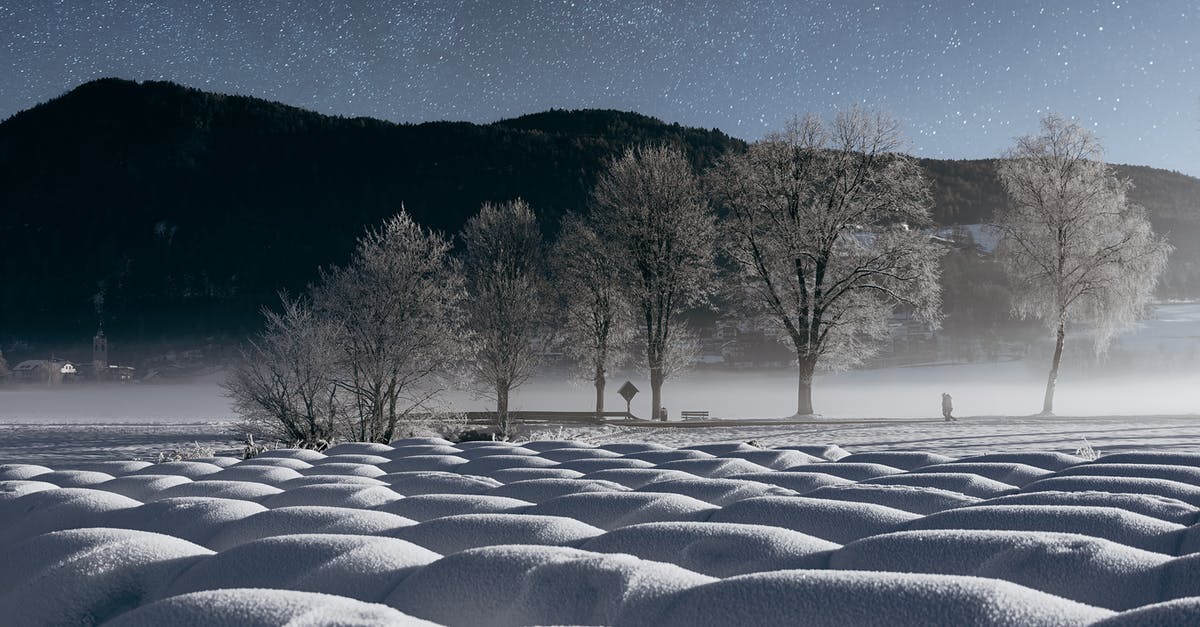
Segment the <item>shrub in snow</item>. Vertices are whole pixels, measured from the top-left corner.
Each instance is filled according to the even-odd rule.
[[[86,488],[59,488],[51,490],[36,491],[11,500],[0,502],[0,546],[48,532],[62,530],[96,526],[110,511],[141,506],[139,501],[114,493]]]
[[[567,495],[548,500],[527,510],[528,514],[571,517],[602,529],[609,530],[638,523],[672,521],[704,521],[718,508],[699,500],[682,495],[633,492],[595,492]]]
[[[794,496],[798,494],[791,490],[770,484],[742,479],[731,479],[692,478],[681,480],[670,480],[653,483],[639,488],[639,492],[656,492],[678,494],[692,497],[717,506],[722,506],[745,499],[763,496]]]
[[[274,627],[280,625],[389,625],[420,627],[434,624],[404,614],[388,606],[366,603],[339,596],[307,592],[255,589],[232,589],[205,591],[171,597],[141,607],[121,615],[108,623],[105,627],[135,627],[147,625],[234,625],[240,627]]]
[[[1059,452],[1008,452],[1006,453],[995,453],[966,457],[951,461],[946,463],[975,463],[984,462],[1019,463],[1051,471],[1056,471],[1088,461],[1079,457]]]
[[[388,483],[393,491],[405,496],[446,493],[461,494],[477,494],[484,493],[503,484],[492,478],[437,471],[408,471],[392,473],[379,478]]]
[[[853,481],[859,481],[902,473],[904,471],[899,468],[877,463],[868,463],[840,462],[818,463],[810,464],[800,468],[790,469],[791,472],[807,472],[822,473]]]
[[[978,506],[946,511],[911,521],[907,529],[959,529],[1041,531],[1076,533],[1109,540],[1133,547],[1166,554],[1174,554],[1183,526],[1119,509],[1107,507],[1072,506],[1002,505],[998,506]]]
[[[401,582],[388,600],[388,604],[410,614],[449,625],[620,624],[639,616],[658,614],[661,602],[675,592],[713,581],[708,577],[670,565],[640,560],[630,556],[600,554],[560,547],[497,546],[470,550],[447,556],[420,570]]]
[[[839,459],[837,463],[871,463],[884,465],[905,470],[913,470],[925,466],[953,461],[951,457],[943,455],[923,452],[897,451],[877,451],[879,452],[856,453]]]
[[[1040,491],[1003,496],[977,502],[977,505],[1067,505],[1113,507],[1167,521],[1184,525],[1190,525],[1197,522],[1200,517],[1200,509],[1178,500],[1154,495],[1119,493],[1096,491],[1066,492],[1062,491]]]
[[[1200,487],[1176,481],[1148,478],[1115,476],[1057,476],[1036,481],[1024,487],[1022,492],[1045,491],[1100,491],[1154,495],[1180,500],[1194,506],[1200,506]]]
[[[1087,461],[1095,461],[1101,456],[1100,452],[1093,448],[1086,438],[1083,438],[1082,443],[1075,451],[1075,455]]]
[[[1044,478],[1052,473],[1047,470],[1026,464],[1015,462],[952,462],[944,464],[938,464],[922,467],[919,473],[969,473],[1002,483],[1020,487],[1040,478]]]
[[[660,464],[656,467],[669,470],[680,470],[699,477],[714,478],[728,477],[734,475],[768,471],[768,468],[740,459],[711,458],[713,459],[702,459],[680,460]]]
[[[295,534],[251,541],[199,561],[178,576],[159,596],[165,596],[225,588],[266,588],[328,593],[370,602],[382,602],[401,580],[420,567],[439,559],[441,555],[406,541],[387,537],[323,534]]]
[[[671,563],[702,574],[718,577],[785,569],[810,568],[826,568],[831,550],[839,548],[837,544],[798,532],[769,526],[705,522],[665,522],[634,525],[613,530],[588,540],[578,547],[584,550],[608,553],[627,553],[643,559]]]
[[[563,495],[590,492],[616,492],[629,491],[625,486],[610,481],[577,479],[558,479],[549,478],[525,480],[513,482],[490,490],[487,494],[495,496],[509,497],[535,503],[540,503]]]
[[[981,498],[988,498],[1017,492],[1017,487],[996,481],[971,473],[957,473],[939,472],[933,473],[909,472],[900,474],[874,478],[863,482],[867,484],[888,485],[900,485],[941,489]]]
[[[919,519],[918,515],[888,507],[866,503],[833,501],[803,497],[782,497],[769,496],[743,500],[715,511],[708,521],[766,525],[789,529],[841,544],[864,537],[897,530],[907,523]]]
[[[115,510],[100,518],[99,526],[146,531],[171,535],[204,546],[230,522],[243,519],[266,510],[263,506],[249,501],[220,498],[196,497],[179,497],[159,500],[136,507]]]
[[[263,538],[305,533],[350,534],[355,535],[386,535],[402,527],[413,525],[414,521],[386,512],[333,507],[304,506],[272,509],[228,523],[210,540],[207,546],[220,551]]]
[[[403,497],[386,486],[368,485],[360,485],[349,483],[324,483],[290,488],[279,494],[268,497],[261,502],[268,508],[302,506],[323,506],[368,509],[402,498]]]
[[[499,438],[495,432],[488,431],[484,430],[470,429],[461,432],[455,436],[454,443],[482,441],[496,441],[504,438]]]
[[[0,615],[8,625],[70,625],[97,624],[138,606],[154,596],[179,573],[213,552],[175,537],[139,531],[116,529],[84,528],[43,534],[5,550],[5,565],[0,570]]]
[[[500,513],[515,514],[525,512],[533,503],[518,499],[499,496],[447,494],[427,494],[408,497],[376,507],[376,511],[383,511],[395,514],[417,521],[424,521],[453,515],[483,513]]]
[[[282,492],[281,488],[249,481],[227,481],[203,479],[189,483],[183,483],[159,492],[148,500],[156,500],[180,497],[208,497],[234,499],[259,502],[271,496]]]
[[[663,612],[620,623],[624,625],[645,625],[691,627],[708,624],[740,624],[761,627],[804,625],[838,627],[885,624],[893,627],[939,625],[1006,625],[1016,627],[1082,625],[1113,615],[1111,611],[1074,602],[1002,581],[977,578],[911,574],[808,570],[796,570],[738,576],[691,588],[675,594]]]
[[[825,487],[806,492],[805,496],[814,498],[877,504],[917,514],[928,514],[978,503],[981,499],[965,495],[959,492],[927,487],[899,485],[848,484]]]
[[[936,530],[892,533],[866,538],[848,544],[830,556],[830,567],[834,569],[969,575],[1001,579],[1069,599],[1108,609],[1122,610],[1161,600],[1160,579],[1153,571],[1170,560],[1167,556],[1092,537],[1075,534],[1019,531],[965,530]]]
[[[574,546],[589,538],[601,534],[602,530],[575,519],[566,517],[524,514],[485,513],[481,514],[464,514],[437,518],[399,529],[389,535],[410,541],[443,554],[455,553],[467,549],[493,545],[512,544],[562,546]]]

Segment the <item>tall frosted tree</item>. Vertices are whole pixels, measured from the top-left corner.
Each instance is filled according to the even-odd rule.
[[[506,438],[511,434],[509,400],[512,391],[530,379],[538,362],[539,342],[545,338],[546,318],[550,308],[542,237],[533,211],[525,201],[518,199],[498,204],[485,203],[479,212],[466,223],[460,235],[464,243],[464,265],[468,296],[468,319],[471,331],[470,366],[473,377],[484,393],[495,399],[499,433]]]
[[[658,417],[662,404],[661,388],[666,379],[686,365],[692,352],[679,349],[687,344],[687,331],[681,316],[685,308],[703,303],[714,289],[715,214],[703,194],[693,168],[681,150],[667,146],[644,146],[629,150],[611,162],[599,178],[592,196],[591,215],[601,239],[615,254],[630,299],[645,352],[652,395],[652,417]]]
[[[752,308],[769,320],[796,351],[798,366],[797,416],[813,414],[812,387],[817,368],[841,369],[861,362],[877,351],[878,340],[887,336],[889,316],[900,306],[922,320],[936,323],[940,315],[939,261],[942,251],[921,228],[930,223],[931,196],[928,183],[914,160],[897,152],[903,143],[897,124],[885,115],[856,108],[839,113],[830,124],[812,115],[790,122],[784,130],[750,146],[746,152],[726,155],[708,178],[714,198],[727,212],[722,224],[727,253],[737,262]]]
[[[562,220],[557,241],[554,246],[551,264],[556,288],[563,300],[560,313],[566,353],[574,360],[581,374],[592,381],[595,391],[596,420],[603,420],[605,391],[608,369],[623,359],[633,332],[631,309],[622,284],[621,265],[612,247],[604,242],[583,216],[568,212]]]
[[[1015,313],[1042,320],[1054,331],[1056,337],[1041,413],[1053,414],[1055,392],[1069,321],[1093,325],[1096,352],[1104,352],[1114,335],[1142,315],[1172,248],[1154,233],[1143,209],[1127,200],[1130,183],[1117,177],[1112,168],[1103,161],[1103,149],[1092,133],[1074,122],[1053,113],[1042,119],[1040,134],[1019,138],[999,167],[999,176],[1009,195],[1011,203],[997,215],[1002,237],[997,251],[1004,264],[1013,287]]]

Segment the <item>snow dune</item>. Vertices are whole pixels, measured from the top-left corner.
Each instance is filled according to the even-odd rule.
[[[1200,454],[1124,452],[1089,461],[1060,453],[1025,452],[964,457],[905,451],[848,451],[836,446],[795,444],[770,450],[735,441],[675,448],[655,443],[589,444],[560,439],[517,444],[412,438],[387,445],[352,443],[319,452],[279,450],[245,461],[222,457],[166,463],[84,462],[56,467],[27,464],[0,464],[0,613],[6,625],[79,624],[361,624],[866,625],[1194,625],[1200,618]]]

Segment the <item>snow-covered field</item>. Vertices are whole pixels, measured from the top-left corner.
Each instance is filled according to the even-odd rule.
[[[279,449],[247,461],[221,457],[160,464],[119,461],[0,466],[0,614],[7,625],[91,624],[132,625],[416,624],[485,625],[552,624],[681,625],[1200,625],[1200,453],[1111,453],[1093,461],[1058,452],[1013,452],[963,458],[916,451],[911,441],[899,450],[850,450],[820,443],[769,448],[733,443],[678,448],[644,441],[595,445],[576,440],[538,440],[519,444],[412,439],[385,444],[345,444],[323,453]],[[619,440],[625,431],[592,434]]]

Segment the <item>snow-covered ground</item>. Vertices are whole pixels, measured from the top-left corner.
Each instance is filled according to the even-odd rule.
[[[678,625],[1200,625],[1200,453],[1111,453],[1093,461],[1058,452],[1015,452],[959,458],[914,450],[849,450],[816,442],[767,449],[736,442],[679,448],[644,442],[531,441],[519,444],[410,439],[386,444],[344,444],[326,452],[276,450],[250,460],[216,457],[172,463],[64,461],[52,466],[0,464],[0,614],[7,625],[378,624],[514,625],[549,624]]]

